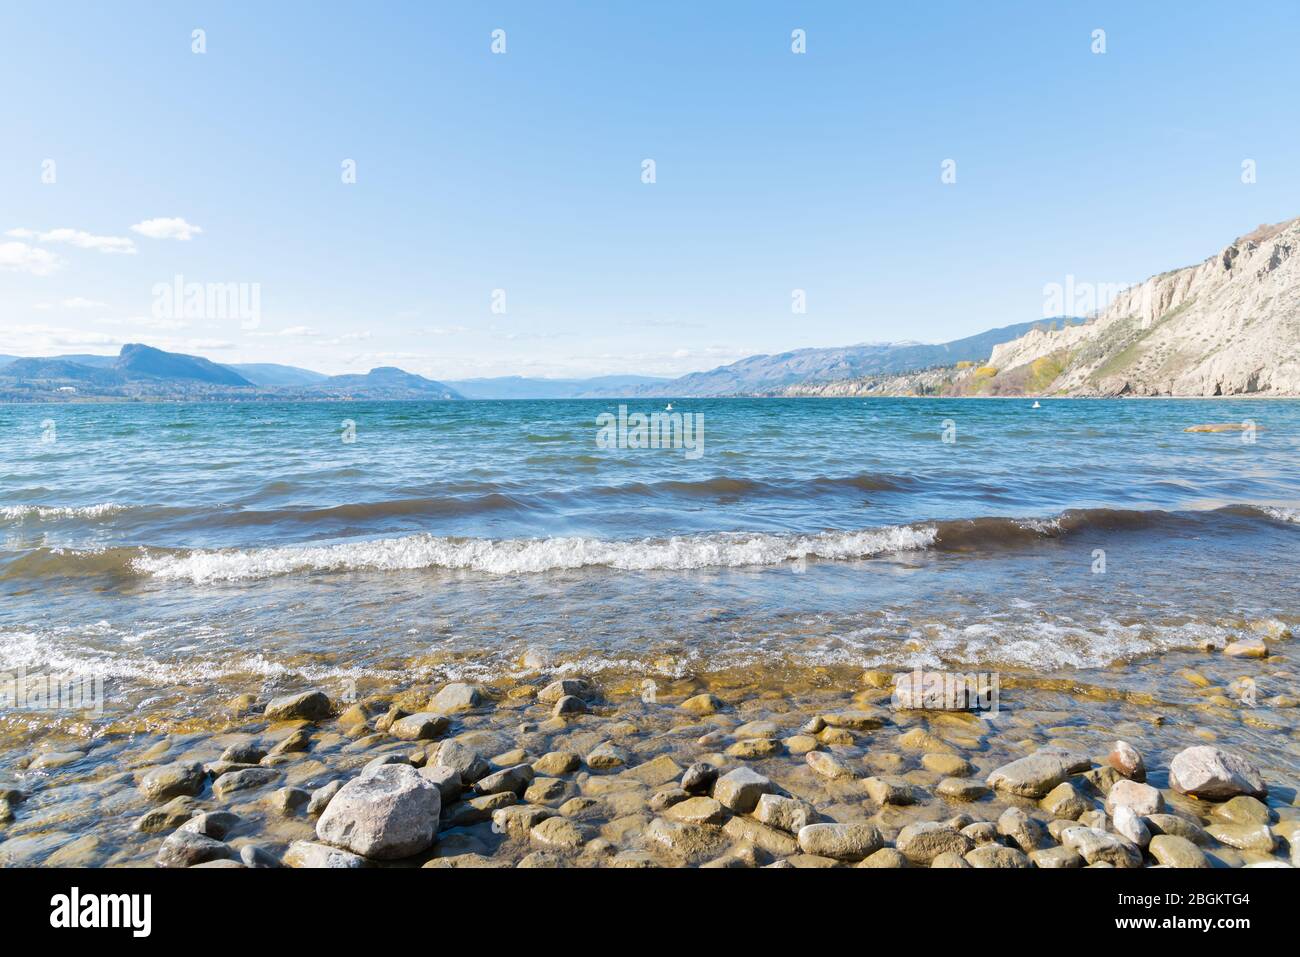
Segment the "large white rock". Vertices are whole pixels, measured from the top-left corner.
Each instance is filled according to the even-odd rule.
[[[1268,792],[1259,770],[1242,756],[1207,745],[1191,747],[1179,753],[1170,764],[1170,781],[1175,790],[1201,799],[1224,800],[1240,794],[1262,797]]]
[[[317,822],[316,833],[321,840],[369,858],[383,860],[407,857],[425,850],[434,842],[441,806],[439,788],[408,765],[390,764],[375,767],[346,783],[332,799]]]

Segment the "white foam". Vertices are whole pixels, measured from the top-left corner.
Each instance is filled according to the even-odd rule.
[[[1300,508],[1272,507],[1262,507],[1261,510],[1273,518],[1280,521],[1300,524]]]
[[[133,569],[156,578],[196,582],[253,580],[301,572],[371,570],[403,570],[437,568],[478,571],[496,575],[511,575],[600,566],[629,571],[640,571],[772,565],[804,558],[847,560],[928,548],[936,539],[935,527],[895,526],[868,530],[800,535],[726,533],[628,541],[576,537],[502,540],[445,538],[425,534],[320,546],[302,546],[232,550],[195,550],[178,554],[146,554],[132,561]]]
[[[127,506],[111,502],[107,502],[86,506],[55,506],[21,505],[0,507],[0,518],[8,521],[21,522],[33,519],[39,521],[75,518],[99,518],[126,510]]]

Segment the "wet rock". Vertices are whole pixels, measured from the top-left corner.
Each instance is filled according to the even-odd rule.
[[[1242,850],[1258,851],[1264,853],[1272,853],[1276,844],[1276,839],[1268,824],[1245,824],[1215,823],[1206,828],[1209,834],[1222,844]]]
[[[766,738],[743,739],[729,746],[726,753],[730,756],[746,760],[768,758],[780,753],[782,747],[778,741]]]
[[[1245,638],[1229,643],[1224,649],[1224,655],[1231,657],[1252,658],[1256,659],[1268,657],[1268,650],[1264,641],[1259,638]]]
[[[997,827],[994,822],[981,821],[972,823],[958,830],[976,846],[991,843],[997,843],[999,839]]]
[[[517,797],[513,792],[505,791],[492,794],[476,796],[453,804],[445,809],[440,821],[440,827],[447,829],[480,823],[490,820],[492,813],[499,809],[517,803]]]
[[[478,687],[471,684],[458,682],[447,684],[429,701],[428,710],[444,714],[452,714],[472,710],[482,704],[483,698]]]
[[[533,844],[546,849],[561,851],[571,851],[579,849],[586,840],[586,835],[580,826],[571,819],[557,816],[547,818],[533,827],[530,832],[530,837]]]
[[[722,832],[733,841],[752,845],[773,856],[782,857],[797,853],[799,849],[797,841],[792,835],[752,819],[744,817],[732,817],[723,825]]]
[[[842,780],[854,778],[854,772],[840,759],[828,753],[819,751],[813,751],[805,754],[805,761],[814,772],[825,778],[833,780]]]
[[[463,784],[459,772],[450,766],[434,764],[419,769],[419,774],[438,788],[443,805],[453,802],[459,798],[463,790]]]
[[[1107,794],[1105,803],[1107,812],[1113,816],[1117,807],[1127,806],[1139,816],[1159,813],[1164,810],[1164,801],[1159,791],[1152,786],[1122,778],[1115,783]]]
[[[517,840],[526,839],[533,827],[545,820],[555,816],[556,812],[552,809],[535,805],[525,804],[499,808],[492,812],[493,831],[503,833]]]
[[[1158,834],[1151,838],[1149,848],[1150,853],[1159,863],[1170,867],[1187,868],[1208,868],[1210,864],[1203,852],[1191,841],[1183,837],[1169,834]]]
[[[961,801],[975,801],[987,796],[991,793],[991,789],[980,782],[963,778],[949,777],[942,780],[935,789],[937,794],[950,800]]]
[[[771,781],[764,776],[748,768],[742,767],[718,778],[714,785],[712,793],[713,797],[725,807],[736,813],[748,813],[754,810],[760,797],[774,790]]]
[[[299,840],[291,843],[282,860],[284,866],[295,868],[339,868],[352,869],[365,867],[367,863],[361,856],[339,848],[319,843]]]
[[[558,699],[553,706],[552,713],[553,717],[563,717],[580,715],[588,713],[588,707],[582,699],[572,695],[567,695]]]
[[[71,751],[48,751],[38,754],[27,766],[27,770],[56,770],[78,762],[86,757],[86,752],[73,750]]]
[[[311,800],[311,795],[308,791],[294,787],[287,786],[278,789],[267,796],[266,800],[268,805],[274,810],[283,815],[291,815],[301,808],[305,807]]]
[[[237,793],[261,787],[279,778],[280,772],[272,768],[255,767],[224,773],[213,782],[212,791],[216,797],[223,799]]]
[[[311,740],[309,733],[299,728],[274,745],[266,755],[259,759],[259,763],[267,763],[269,758],[284,755],[305,752],[309,750]]]
[[[1012,762],[997,769],[987,778],[986,783],[997,790],[1026,797],[1041,798],[1058,785],[1066,780],[1070,774],[1087,769],[1091,765],[1088,757],[1057,748],[1043,748],[1031,755]]]
[[[181,796],[194,796],[202,791],[206,779],[202,766],[196,762],[176,762],[157,767],[147,772],[139,781],[139,789],[148,799],[162,801]]]
[[[878,804],[887,805],[904,806],[914,804],[924,798],[923,792],[902,778],[891,776],[874,776],[864,779],[863,783],[870,798]]]
[[[1013,807],[1004,811],[996,823],[997,833],[1010,839],[1025,853],[1035,850],[1043,844],[1046,836],[1045,830],[1041,823],[1031,818],[1021,809]]]
[[[424,850],[432,844],[438,823],[441,803],[438,789],[408,765],[386,765],[352,779],[335,796],[317,822],[316,831],[319,839],[369,858],[384,860],[406,857]]]
[[[478,795],[487,795],[505,792],[521,795],[535,776],[532,767],[527,764],[517,764],[488,775],[478,780],[473,787]]]
[[[1140,868],[1142,861],[1141,852],[1135,845],[1119,836],[1098,828],[1077,825],[1065,829],[1062,833],[1063,846],[1079,853],[1089,865],[1104,863],[1117,867]]]
[[[894,848],[881,848],[861,861],[858,867],[894,869],[902,868],[910,866],[910,862],[901,852]]]
[[[688,799],[692,796],[682,788],[674,786],[660,790],[653,795],[648,803],[649,810],[656,812],[662,812],[671,807]]]
[[[566,697],[575,697],[582,701],[594,700],[597,695],[595,685],[583,678],[564,678],[552,682],[542,689],[537,696],[538,703],[553,705]]]
[[[443,714],[429,711],[416,713],[393,722],[389,730],[394,736],[404,740],[432,740],[446,732],[450,725],[450,720]]]
[[[817,749],[819,745],[817,738],[804,734],[798,734],[783,739],[782,743],[788,752],[795,755],[801,755]]]
[[[1222,822],[1240,824],[1268,824],[1272,819],[1272,813],[1266,805],[1254,797],[1240,795],[1210,809],[1211,816]]]
[[[525,802],[537,804],[560,801],[572,795],[574,788],[572,784],[561,779],[544,777],[535,777],[524,792],[523,798]]]
[[[1151,835],[1145,823],[1129,805],[1122,804],[1115,807],[1112,817],[1113,826],[1116,832],[1139,847],[1145,847],[1150,843]]]
[[[457,741],[444,741],[438,747],[435,755],[431,755],[429,763],[450,767],[457,771],[464,785],[473,784],[491,772],[491,767],[478,751]],[[539,773],[546,773],[539,768]]]
[[[1163,834],[1181,837],[1199,845],[1205,846],[1209,844],[1212,839],[1199,823],[1192,821],[1180,816],[1171,814],[1153,814],[1146,817],[1145,822],[1153,835],[1159,835]]]
[[[1072,783],[1067,781],[1055,786],[1040,802],[1040,806],[1055,818],[1062,819],[1076,820],[1084,813],[1094,808],[1092,802],[1079,791]]]
[[[681,703],[680,707],[691,714],[700,715],[710,715],[722,710],[724,706],[723,702],[712,694],[702,693],[689,698]]]
[[[679,778],[683,773],[683,769],[669,755],[661,755],[649,761],[625,771],[622,777],[634,780],[649,787],[657,787]]]
[[[964,778],[974,774],[974,767],[966,760],[958,755],[941,753],[929,753],[922,755],[921,764],[926,770],[952,778]]]
[[[884,726],[885,719],[879,714],[863,711],[853,710],[824,714],[820,716],[826,726],[837,728],[845,728],[860,731],[876,730]]]
[[[220,761],[234,764],[255,765],[267,754],[266,750],[252,743],[243,743],[229,746],[220,755]]]
[[[773,721],[761,720],[746,723],[735,729],[734,736],[739,739],[764,738],[776,738],[779,732],[778,726]]]
[[[578,755],[564,751],[553,751],[543,755],[532,765],[535,772],[540,775],[555,777],[575,771],[582,765]]]
[[[607,770],[626,765],[629,759],[628,751],[610,741],[605,741],[592,750],[586,757],[586,764],[591,768],[598,770]]]
[[[652,844],[690,864],[699,863],[715,856],[727,846],[727,838],[719,828],[707,825],[682,824],[660,817],[654,819],[646,829],[646,836]]]
[[[1176,791],[1202,799],[1213,800],[1226,800],[1239,794],[1262,797],[1268,792],[1259,770],[1243,756],[1211,746],[1204,745],[1189,748],[1179,753],[1171,762],[1169,775],[1171,785]]]
[[[1064,847],[1059,846],[1031,851],[1028,856],[1035,867],[1047,869],[1065,869],[1082,867],[1084,861],[1074,850]]]
[[[994,844],[986,844],[971,850],[963,856],[973,869],[1005,869],[1028,868],[1033,865],[1027,855],[1021,850]]]
[[[342,780],[334,780],[312,791],[307,808],[307,813],[312,816],[317,816],[324,811],[329,802],[343,785]]]
[[[238,815],[225,811],[201,812],[180,826],[181,831],[198,834],[217,840],[225,840],[230,831],[240,824],[241,820]]]
[[[954,852],[945,852],[936,856],[930,865],[931,868],[940,869],[968,869],[972,867],[961,855]]]
[[[1123,740],[1117,740],[1113,745],[1107,759],[1108,764],[1126,778],[1140,782],[1146,781],[1146,770],[1142,756],[1133,746]]]
[[[269,851],[258,845],[250,844],[239,848],[239,859],[244,866],[250,868],[276,868],[280,866],[280,861]]]
[[[914,864],[928,864],[938,855],[945,852],[954,852],[964,855],[971,849],[971,839],[964,834],[945,825],[934,822],[922,822],[905,826],[899,833],[895,843],[898,850]]]
[[[1114,768],[1107,765],[1094,769],[1090,769],[1081,776],[1085,784],[1093,793],[1104,796],[1108,793],[1115,783],[1124,779],[1122,774]]]
[[[146,833],[156,833],[174,830],[199,812],[200,806],[190,797],[180,796],[157,808],[152,809],[139,818],[133,826],[137,830]]]
[[[693,794],[699,794],[708,793],[717,779],[719,773],[717,768],[707,762],[696,762],[688,767],[681,777],[681,787],[686,791]]]
[[[328,717],[332,709],[332,704],[327,695],[318,690],[309,690],[300,693],[278,697],[267,703],[264,714],[266,719],[272,721],[300,720],[317,721]]]
[[[728,815],[721,803],[710,797],[698,796],[673,804],[665,810],[664,816],[673,821],[691,824],[722,824]]]
[[[761,794],[753,812],[756,819],[764,824],[796,835],[805,826],[817,822],[819,816],[811,804],[796,799],[775,794]]]
[[[1283,622],[1277,619],[1261,619],[1250,622],[1249,626],[1252,631],[1270,640],[1278,641],[1290,638],[1292,633],[1289,627]]]
[[[880,849],[883,844],[883,839],[878,829],[870,823],[818,823],[805,826],[798,831],[798,844],[805,853],[845,861],[855,861],[860,860]]]
[[[174,832],[165,839],[157,852],[156,861],[159,867],[174,868],[187,867],[207,861],[230,858],[232,854],[231,848],[221,841],[207,836],[182,829]]]

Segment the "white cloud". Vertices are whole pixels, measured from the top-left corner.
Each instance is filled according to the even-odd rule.
[[[63,300],[59,303],[63,308],[74,309],[83,309],[104,308],[107,304],[82,297],[75,297]]]
[[[250,331],[246,333],[251,337],[288,337],[297,338],[314,337],[319,335],[318,331],[306,325],[299,325],[276,330]]]
[[[145,220],[131,226],[131,230],[152,239],[170,239],[182,241],[188,241],[195,235],[203,232],[202,228],[196,225],[190,224],[180,217],[171,218],[156,218]]]
[[[101,318],[96,320],[99,324],[114,326],[166,330],[175,330],[188,328],[190,323],[183,320],[142,316],[136,316],[127,318]]]
[[[0,269],[26,272],[36,276],[49,276],[61,268],[62,262],[54,253],[19,242],[0,243]]]
[[[85,231],[68,228],[60,228],[43,232],[38,232],[28,229],[18,228],[7,231],[8,236],[23,239],[34,239],[42,243],[74,245],[79,248],[97,250],[104,253],[133,254],[137,251],[133,241],[127,237],[104,236],[95,235]]]

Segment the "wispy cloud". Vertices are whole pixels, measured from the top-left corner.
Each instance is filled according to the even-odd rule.
[[[152,239],[167,240],[189,241],[193,236],[203,232],[201,227],[189,223],[184,219],[179,217],[165,218],[148,219],[131,226],[131,230]]]
[[[15,242],[0,243],[0,269],[23,272],[42,277],[51,275],[62,267],[62,262],[58,256],[46,250],[31,246],[25,243]]]
[[[43,244],[67,244],[78,248],[96,250],[103,253],[132,255],[137,252],[134,241],[127,237],[97,235],[83,230],[68,228],[61,228],[45,231],[36,231],[24,228],[8,230],[7,235],[19,239],[32,239]]]

